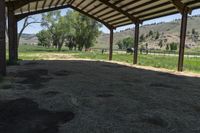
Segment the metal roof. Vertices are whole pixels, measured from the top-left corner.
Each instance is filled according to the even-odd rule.
[[[188,7],[192,10],[195,9],[200,8],[200,0],[6,0],[6,2],[13,1],[15,10],[15,15],[19,16],[26,15],[32,15],[37,13],[41,13],[44,11],[48,11],[52,10],[65,8],[69,7],[74,9],[91,17],[102,23],[108,27],[116,28],[122,26],[135,23],[136,22],[143,22],[143,21],[152,19],[173,14],[178,13],[180,12],[179,7],[176,6],[181,6],[183,5]],[[172,2],[175,1],[181,2],[182,5],[177,5]]]

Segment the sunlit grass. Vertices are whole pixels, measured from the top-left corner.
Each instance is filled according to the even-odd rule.
[[[19,50],[19,58],[23,60],[42,60],[47,59],[48,56],[61,55],[69,55],[74,57],[75,58],[91,59],[100,60],[108,60],[108,54],[103,54],[99,51],[86,52],[70,51],[69,50],[65,48],[60,52],[59,52],[54,48],[48,48],[32,46],[21,46]],[[158,68],[164,68],[172,70],[177,70],[177,66],[178,58],[177,56],[173,56],[155,55],[151,55],[139,54],[138,61],[139,63],[137,64],[144,66],[150,66]],[[200,58],[193,58],[195,57],[190,58],[186,56],[184,62],[184,69],[185,71],[196,72],[200,73]],[[133,55],[120,53],[114,53],[113,58],[114,61],[124,62],[132,64],[133,60]]]

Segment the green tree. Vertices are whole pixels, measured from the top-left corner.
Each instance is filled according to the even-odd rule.
[[[163,40],[160,40],[158,45],[161,49],[163,46]]]
[[[157,30],[155,38],[156,40],[159,39],[160,35],[160,34]]]
[[[74,30],[75,39],[78,46],[78,50],[81,51],[82,51],[83,48],[87,49],[93,46],[96,41],[97,38],[100,33],[99,29],[102,25],[98,22],[84,15],[74,11],[75,12],[72,12],[73,17],[72,22],[72,23]]]
[[[152,30],[149,31],[149,36],[153,36],[153,34],[154,34]]]
[[[120,50],[123,50],[124,48],[123,43],[120,39],[116,44]]]
[[[167,51],[170,50],[169,45],[168,43],[166,46],[166,49]]]
[[[129,48],[132,48],[134,45],[134,41],[132,37],[126,37],[128,38],[124,38],[124,39],[117,42],[116,45],[118,45],[118,48],[122,50]]]
[[[178,44],[174,42],[173,42],[169,44],[170,46],[170,50],[173,51],[177,50],[178,46]]]
[[[42,21],[41,25],[47,32],[48,30],[51,35],[52,41],[52,45],[56,47],[60,51],[63,45],[66,44],[65,46],[69,47],[70,50],[77,47],[81,52],[83,48],[88,49],[93,46],[96,41],[96,39],[100,33],[99,29],[101,26],[101,24],[94,20],[84,15],[72,10],[70,10],[65,14],[67,15],[61,16],[61,11],[56,11],[43,14],[42,17]]]
[[[50,47],[51,43],[51,35],[50,34],[47,30],[43,30],[38,33],[36,35],[38,39],[38,44],[39,46]]]
[[[132,37],[128,37],[124,39],[123,40],[123,44],[125,48],[126,50],[126,48],[130,48],[134,47],[134,41]]]
[[[65,38],[66,33],[65,29],[66,30],[65,26],[66,22],[64,20],[61,15],[61,12],[59,11],[52,11],[54,12],[50,12],[43,14],[42,15],[42,21],[41,26],[42,26],[47,30],[50,32],[52,38],[53,46],[56,46],[54,47],[58,48],[58,52],[59,50],[60,52],[63,45]]]
[[[145,41],[145,37],[143,33],[140,37],[140,42],[141,42]]]

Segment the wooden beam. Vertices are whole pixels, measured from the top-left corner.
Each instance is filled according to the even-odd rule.
[[[6,22],[5,13],[5,9],[6,5],[5,4],[5,0],[0,0],[0,74],[1,76],[5,76],[6,74],[6,41],[5,36]]]
[[[18,56],[17,51],[17,21],[14,14],[14,5],[10,4],[8,6],[8,30],[9,46],[9,64],[12,65],[16,64],[17,60],[18,60],[17,57],[18,59],[17,54]]]
[[[91,15],[86,12],[85,12],[78,8],[71,5],[61,5],[63,6],[59,6],[51,8],[39,10],[25,13],[23,14],[16,15],[17,21],[19,21],[23,19],[28,16],[33,15],[34,15],[47,12],[56,10],[68,8],[68,7],[73,9],[93,19],[103,24],[108,28],[110,29],[111,28],[115,28],[110,25],[106,23],[98,18],[93,16],[94,15]]]
[[[19,21],[23,19],[28,16],[33,15],[34,15],[47,12],[58,10],[68,8],[68,6],[66,5],[61,5],[63,6],[59,6],[51,8],[50,8],[39,10],[28,12],[21,14],[15,15],[17,19],[17,21]]]
[[[190,14],[192,13],[192,9],[191,9],[188,7],[183,3],[182,2],[181,0],[170,0],[171,3],[175,5],[174,6],[178,9],[181,14],[184,14],[185,11]]]
[[[113,34],[113,29],[110,29],[110,41],[109,54],[109,60],[111,61],[113,57],[113,36],[114,32]]]
[[[178,67],[178,71],[183,71],[184,56],[185,44],[187,29],[187,24],[188,12],[186,11],[184,11],[182,15],[181,27],[180,38],[180,43],[179,52]]]
[[[16,1],[12,1],[6,2],[6,5],[9,5],[7,4],[13,3],[14,5],[14,10],[18,9],[32,2],[36,2],[41,1],[43,0],[14,0]]]
[[[138,62],[138,52],[139,38],[139,22],[135,23],[135,33],[134,46],[134,58],[133,56],[134,60],[133,58],[133,64],[137,64]]]
[[[69,7],[87,16],[103,24],[109,29],[114,29],[114,27],[113,27],[107,23],[103,21],[97,17],[94,16],[89,14],[90,13],[85,12],[78,8],[71,5],[69,5]]]
[[[118,7],[111,3],[107,0],[98,0],[100,1],[109,7],[112,8],[117,11],[121,13],[122,14],[123,14],[129,18],[133,23],[138,22],[139,22],[141,21],[137,18],[131,15],[127,12]]]

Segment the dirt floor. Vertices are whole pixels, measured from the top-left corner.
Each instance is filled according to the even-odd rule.
[[[0,83],[0,133],[200,133],[200,78],[196,77],[175,75],[168,73],[152,71],[145,69],[135,68],[113,63],[94,61],[77,61],[22,61],[19,66],[12,66],[8,67],[8,77]]]

